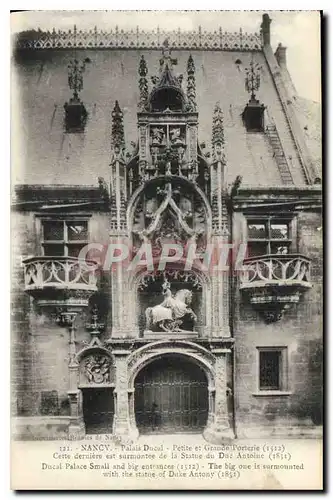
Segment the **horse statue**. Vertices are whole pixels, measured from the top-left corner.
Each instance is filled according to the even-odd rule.
[[[148,307],[145,312],[146,318],[146,326],[147,330],[171,332],[179,332],[192,331],[197,317],[193,311],[189,306],[192,300],[192,291],[185,289],[178,290],[173,296],[170,288],[170,284],[166,279],[162,285],[164,299],[162,303],[153,307]],[[189,327],[185,330],[180,327],[185,323]]]

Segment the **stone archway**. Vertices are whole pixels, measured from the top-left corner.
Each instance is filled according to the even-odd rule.
[[[160,376],[165,378],[166,387],[164,395],[168,400],[164,399],[161,410],[160,415],[164,420],[164,425],[159,430],[163,432],[202,432],[211,425],[213,419],[215,391],[215,373],[214,366],[215,358],[207,349],[194,343],[180,340],[171,342],[162,340],[148,344],[135,351],[129,356],[127,365],[128,372],[129,413],[130,427],[135,435],[139,432],[147,423],[138,418],[139,413],[147,410],[147,405],[151,404],[149,392]],[[199,409],[195,410],[194,404],[189,403],[188,408],[178,400],[177,403],[177,390],[181,391],[181,387],[186,393],[185,398],[189,397],[200,398]],[[172,410],[172,405],[175,405],[174,409],[178,412],[178,421],[169,417]],[[175,390],[171,390],[168,384],[168,377],[173,377]],[[163,398],[163,389],[160,385],[158,397]],[[146,394],[148,398],[146,402],[139,399]],[[184,366],[183,372],[179,371],[177,366]],[[146,382],[147,389],[143,390]],[[172,428],[176,422],[176,429]]]
[[[204,370],[186,356],[172,353],[160,356],[149,362],[137,375],[134,384],[135,388],[134,397],[134,408],[136,424],[141,434],[152,433],[202,433],[207,424],[208,414],[208,382]]]
[[[90,345],[81,350],[76,354],[75,358],[71,360],[69,367],[70,371],[70,389],[68,393],[71,405],[71,414],[72,420],[70,430],[70,434],[76,434],[81,437],[86,434],[95,433],[112,433],[114,415],[115,411],[114,396],[114,380],[115,376],[114,361],[110,352],[102,346]]]

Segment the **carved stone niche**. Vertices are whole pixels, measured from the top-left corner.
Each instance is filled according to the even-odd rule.
[[[89,351],[80,361],[79,374],[79,388],[99,387],[103,387],[107,386],[110,387],[114,386],[114,370],[113,361],[110,355],[109,355],[103,350],[94,349]]]

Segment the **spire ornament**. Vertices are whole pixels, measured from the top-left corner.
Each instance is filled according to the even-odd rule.
[[[115,105],[111,114],[112,118],[111,141],[111,143],[114,154],[120,154],[124,149],[125,145],[124,134],[123,117],[123,113],[120,108],[118,100],[116,100]]]
[[[196,95],[195,72],[195,68],[194,61],[192,57],[192,55],[190,55],[188,60],[187,67],[187,95],[188,107],[188,111],[192,112],[196,112],[197,108],[196,101]]]
[[[125,149],[125,142],[123,120],[123,113],[119,105],[119,103],[116,99],[113,110],[111,114],[112,119],[111,134],[111,160],[110,164],[111,168],[111,183],[110,187],[111,195],[111,204],[110,208],[111,216],[111,230],[116,232],[126,229],[126,209],[127,189],[126,166],[127,159]]]
[[[148,83],[147,78],[148,70],[146,61],[143,55],[142,55],[140,60],[139,67],[139,90],[140,94],[139,107],[143,112],[146,109],[148,101],[149,94],[148,89]]]
[[[98,321],[99,317],[99,312],[96,304],[92,309],[91,314],[91,322],[86,324],[86,328],[90,333],[92,337],[92,339],[100,336],[101,332],[104,328],[105,327],[104,323],[101,323]]]
[[[224,137],[223,114],[219,102],[217,102],[214,109],[213,119],[212,134],[213,161],[214,163],[220,161],[224,163],[224,146],[225,142]]]
[[[86,62],[90,62],[90,58],[86,58],[84,61],[79,61],[75,57],[68,65],[68,83],[69,87],[73,92],[73,97],[71,97],[69,101],[64,104],[65,114],[65,122],[66,132],[74,133],[83,131],[86,123],[88,113],[87,112],[84,105],[80,99],[79,94],[83,88],[83,74],[85,70],[85,66]]]
[[[73,101],[79,101],[79,93],[83,88],[83,74],[85,70],[85,62],[80,62],[76,59],[70,61],[68,65],[68,83],[69,87],[73,92]]]
[[[260,85],[260,74],[259,72],[260,68],[259,64],[255,63],[254,62],[252,57],[249,67],[245,68],[246,75],[245,80],[245,88],[247,92],[251,94],[251,99],[252,101],[256,100],[256,97],[255,92],[259,91]]]

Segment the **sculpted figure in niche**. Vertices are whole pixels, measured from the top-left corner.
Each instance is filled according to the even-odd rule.
[[[197,319],[196,315],[190,307],[189,307],[192,301],[192,291],[185,289],[178,290],[173,296],[170,288],[170,284],[165,277],[162,287],[162,292],[164,299],[161,304],[154,307],[147,308],[145,313],[146,315],[147,329],[153,331],[178,332],[193,331],[194,323]],[[180,328],[185,324],[187,325],[187,329]]]
[[[164,134],[165,136],[163,128],[155,127],[151,130],[152,145],[161,145],[163,144]]]
[[[178,144],[182,144],[184,143],[184,139],[182,136],[181,130],[178,126],[177,128],[174,128],[170,129],[170,138],[171,142],[173,145]]]

